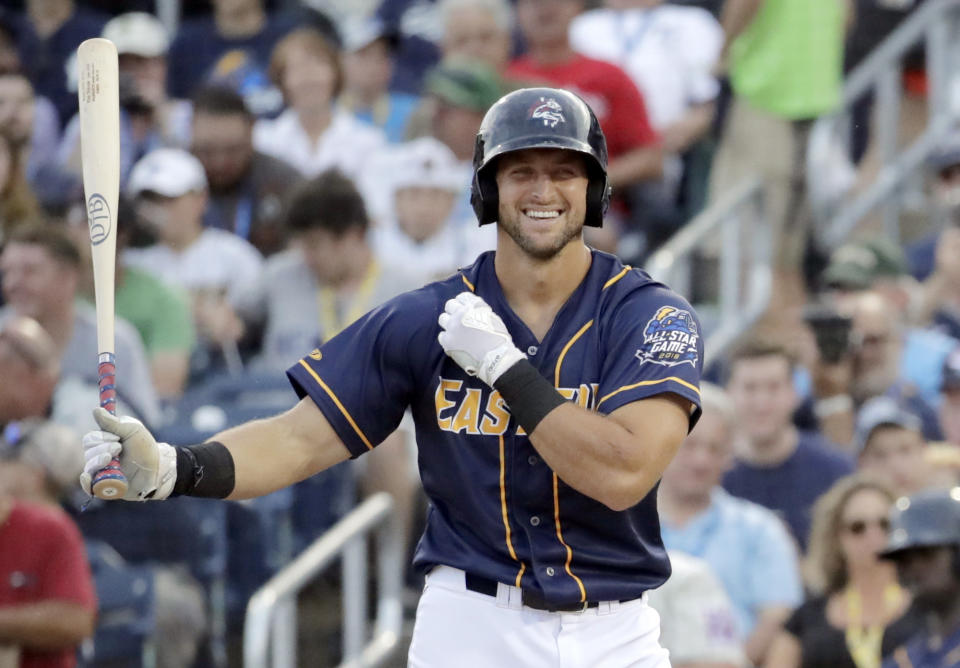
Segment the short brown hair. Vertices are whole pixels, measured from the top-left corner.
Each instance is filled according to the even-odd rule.
[[[334,71],[334,86],[331,97],[335,97],[341,92],[343,81],[343,76],[339,50],[337,46],[315,29],[305,27],[293,30],[284,37],[274,46],[271,56],[268,72],[271,81],[286,95],[283,89],[282,80],[291,51],[300,49],[320,58],[327,59]]]
[[[337,237],[341,237],[348,232],[355,229],[365,233],[369,226],[369,219],[363,198],[351,179],[335,168],[323,171],[312,179],[299,183],[290,190],[287,200],[286,225],[289,232],[295,236],[313,229],[322,229]]]
[[[55,259],[73,269],[80,270],[82,261],[81,254],[75,243],[65,231],[56,225],[49,223],[31,222],[31,223],[15,229],[6,240],[5,245],[16,243],[41,246]]]
[[[727,366],[728,370],[728,380],[737,363],[744,360],[751,360],[768,357],[781,357],[786,363],[791,373],[795,365],[795,358],[788,348],[780,342],[773,339],[762,337],[755,337],[748,339],[734,348],[730,355]]]

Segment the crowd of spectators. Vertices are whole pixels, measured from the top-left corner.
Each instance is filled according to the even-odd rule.
[[[887,539],[888,513],[898,497],[960,482],[960,134],[929,157],[928,223],[909,245],[866,230],[837,249],[825,249],[816,236],[803,179],[805,146],[813,121],[838,106],[845,70],[920,3],[867,0],[392,0],[362,2],[233,0],[187,3],[174,33],[157,17],[154,2],[26,0],[0,6],[0,665],[105,665],[112,606],[147,606],[145,628],[126,627],[162,666],[223,666],[233,662],[249,593],[366,494],[385,489],[396,499],[408,539],[415,538],[423,502],[417,487],[415,436],[402,424],[391,446],[256,503],[185,506],[173,513],[79,499],[80,434],[95,427],[89,410],[97,404],[96,326],[82,185],[74,53],[82,39],[104,35],[118,46],[121,91],[121,182],[116,297],[119,412],[141,418],[160,438],[204,437],[228,425],[294,404],[283,370],[365,312],[393,296],[448,274],[494,246],[494,229],[478,227],[468,200],[475,138],[483,114],[504,92],[531,84],[569,88],[591,103],[607,136],[614,197],[604,228],[588,230],[587,242],[638,266],[697,213],[755,174],[764,177],[764,221],[775,239],[775,290],[769,316],[709,368],[702,388],[703,416],[663,476],[659,492],[663,539],[675,567],[670,582],[652,595],[675,666],[876,666],[918,630],[923,622],[891,563],[877,557]],[[201,537],[152,560],[132,538],[165,540],[176,531]],[[848,150],[854,163],[869,151],[869,133],[858,132]],[[132,575],[123,597],[112,589],[126,567]]]

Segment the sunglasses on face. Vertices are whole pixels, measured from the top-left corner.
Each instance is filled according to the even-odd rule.
[[[863,535],[871,525],[877,526],[884,533],[888,533],[890,528],[890,523],[889,518],[882,518],[867,520],[860,519],[852,520],[844,524],[844,530],[853,535],[858,536]]]

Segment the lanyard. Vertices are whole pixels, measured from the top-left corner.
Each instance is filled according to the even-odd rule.
[[[847,609],[847,626],[845,634],[846,644],[851,657],[857,668],[879,668],[881,664],[882,640],[885,626],[881,623],[866,627],[862,625],[862,601],[859,592],[852,587],[847,587],[845,594]],[[903,593],[899,585],[893,583],[886,586],[884,590],[884,608],[885,612],[895,609],[900,602]]]
[[[653,25],[655,17],[655,9],[651,9],[634,12],[620,11],[615,23],[621,47],[621,58],[628,59],[634,51],[642,42],[647,33]],[[639,20],[633,23],[636,27],[628,32],[626,28],[630,16],[635,16]]]
[[[321,343],[328,340],[340,332],[369,310],[372,305],[371,300],[380,270],[378,265],[375,261],[371,261],[361,284],[355,295],[353,295],[349,309],[345,309],[344,317],[340,317],[335,291],[328,287],[322,286],[317,289],[317,299],[319,315],[319,339]]]
[[[243,239],[249,240],[252,221],[252,199],[250,195],[244,195],[237,202],[234,220],[234,232]]]

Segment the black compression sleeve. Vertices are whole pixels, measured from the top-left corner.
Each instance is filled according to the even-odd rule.
[[[539,372],[528,360],[522,360],[512,366],[495,381],[494,385],[506,402],[511,412],[528,435],[532,434],[543,418],[553,410],[567,401]]]
[[[171,496],[188,496],[212,498],[225,498],[233,491],[235,483],[235,467],[231,453],[222,443],[211,441],[201,444],[177,448],[177,478]]]

